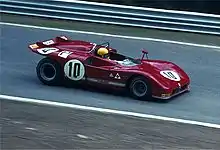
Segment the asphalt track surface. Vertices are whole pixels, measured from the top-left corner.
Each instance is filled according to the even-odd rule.
[[[220,145],[220,130],[217,129],[186,124],[165,121],[132,117],[80,110],[67,108],[32,104],[3,100],[1,100],[1,113],[0,117],[1,129],[1,141],[2,149],[135,149],[139,150],[162,149],[190,149],[194,150],[201,149],[219,149]]]
[[[219,90],[220,84],[220,54],[218,50],[208,49],[209,48],[196,47],[166,43],[139,40],[123,39],[110,37],[71,33],[36,29],[2,25],[1,28],[1,68],[0,72],[1,86],[1,94],[57,101],[77,104],[91,106],[129,111],[179,118],[220,124],[220,105],[219,100],[220,94]],[[28,44],[40,40],[48,39],[55,36],[64,34],[74,39],[78,39],[101,43],[104,41],[109,41],[113,47],[117,48],[121,53],[135,57],[140,57],[140,49],[144,47],[149,51],[150,58],[167,60],[174,62],[184,69],[190,76],[192,80],[191,92],[180,96],[167,103],[143,102],[119,95],[114,95],[107,93],[102,93],[98,91],[91,91],[73,88],[53,87],[45,86],[37,79],[35,69],[37,63],[42,57],[32,53],[27,49]]]

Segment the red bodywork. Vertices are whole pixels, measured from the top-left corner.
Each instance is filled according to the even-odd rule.
[[[97,48],[105,45],[97,45],[94,43],[86,42],[88,41],[71,40],[64,36],[60,36],[53,39],[45,41],[44,45],[43,42],[37,42],[28,46],[34,52],[51,58],[55,60],[60,63],[63,69],[66,62],[72,59],[76,59],[81,61],[85,67],[85,75],[82,80],[92,84],[96,83],[97,86],[103,85],[106,86],[126,88],[131,78],[135,77],[140,75],[145,77],[150,80],[152,91],[152,97],[163,99],[168,99],[185,91],[189,91],[190,80],[187,74],[179,67],[173,63],[165,61],[158,60],[142,59],[136,59],[128,57],[128,58],[134,62],[128,62],[123,65],[113,60],[122,60],[127,57],[118,53],[114,48],[108,47],[110,51],[110,60],[105,58],[101,58],[95,54]],[[181,81],[174,81],[164,77],[159,73],[165,70],[170,70],[176,72],[179,76]],[[52,52],[48,54],[42,54],[37,50],[41,48],[57,48],[57,51]],[[59,56],[59,53],[63,51],[73,52],[65,58]]]

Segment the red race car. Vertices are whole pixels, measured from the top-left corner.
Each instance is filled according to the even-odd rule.
[[[190,79],[188,75],[178,66],[170,62],[159,60],[152,60],[148,59],[147,51],[142,50],[142,58],[136,59],[119,54],[117,50],[109,46],[108,42],[102,44],[98,44],[79,40],[72,40],[64,36],[60,36],[44,41],[39,41],[33,44],[29,44],[29,48],[36,53],[46,57],[40,60],[36,68],[37,75],[40,81],[47,85],[57,85],[63,83],[64,80],[71,81],[75,83],[94,85],[100,87],[100,86],[120,89],[122,88],[128,90],[131,96],[137,99],[147,100],[151,98],[168,99],[174,96],[189,90]]]

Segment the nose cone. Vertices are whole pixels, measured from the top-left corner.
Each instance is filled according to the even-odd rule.
[[[161,61],[157,60],[154,61],[150,60],[148,61],[143,61],[142,68],[143,66],[143,70],[149,73],[157,79],[164,87],[165,88],[175,88],[181,86],[183,86],[189,82],[189,78],[187,74],[178,66],[173,63],[165,61]]]

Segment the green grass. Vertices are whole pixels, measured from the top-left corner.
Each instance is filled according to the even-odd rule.
[[[149,29],[143,28],[127,27],[114,25],[110,25],[94,23],[83,22],[73,21],[69,21],[53,19],[48,19],[36,17],[30,17],[18,15],[4,14],[1,13],[1,21],[4,22],[33,25],[40,26],[56,28],[70,29],[74,30],[87,31],[103,33],[115,34],[129,36],[135,36],[142,37],[155,38],[162,39],[171,40],[201,44],[215,45],[220,46],[220,37],[218,36],[211,35],[199,34],[180,32],[167,31],[163,30]]]

